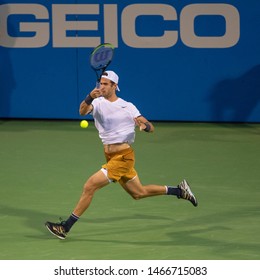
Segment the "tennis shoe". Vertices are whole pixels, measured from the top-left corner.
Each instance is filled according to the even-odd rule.
[[[198,206],[198,202],[196,198],[192,192],[188,183],[185,179],[177,186],[181,191],[180,195],[177,197],[180,198],[185,199],[190,201],[195,207]]]
[[[60,223],[56,223],[48,222],[48,220],[45,224],[46,228],[54,235],[60,239],[65,239],[67,235],[67,232],[65,228],[65,221],[60,220],[62,221]]]

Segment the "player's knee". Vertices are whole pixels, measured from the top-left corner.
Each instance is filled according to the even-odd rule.
[[[140,198],[141,197],[137,194],[131,194],[132,198],[135,200],[139,200]]]
[[[83,186],[83,191],[85,194],[93,192],[93,191],[90,187],[90,185],[86,182]]]
[[[134,200],[139,200],[145,197],[145,194],[143,193],[135,193],[131,194],[131,195]]]
[[[83,187],[84,194],[85,193],[93,194],[97,189],[98,189],[94,183],[92,182],[90,181],[92,180],[87,180]]]

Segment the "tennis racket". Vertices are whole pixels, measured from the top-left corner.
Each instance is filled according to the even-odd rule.
[[[114,51],[114,47],[112,44],[108,43],[104,43],[96,47],[95,48],[91,53],[90,58],[90,64],[92,68],[95,72],[97,77],[96,87],[99,88],[100,84],[100,80],[103,73],[108,66],[111,62],[113,57]]]

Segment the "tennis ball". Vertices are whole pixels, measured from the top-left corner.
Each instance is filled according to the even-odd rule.
[[[89,124],[87,120],[82,120],[80,123],[80,127],[83,128],[87,128]]]

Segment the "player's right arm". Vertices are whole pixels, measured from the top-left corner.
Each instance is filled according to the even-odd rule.
[[[85,99],[81,102],[79,109],[79,114],[82,116],[89,114],[93,109],[93,105],[91,104],[94,99],[100,96],[101,96],[100,90],[96,88],[92,90],[89,95],[87,95]]]
[[[80,115],[83,116],[88,114],[92,111],[93,107],[92,104],[88,105],[85,101],[86,100],[83,100],[80,105],[79,112]]]

